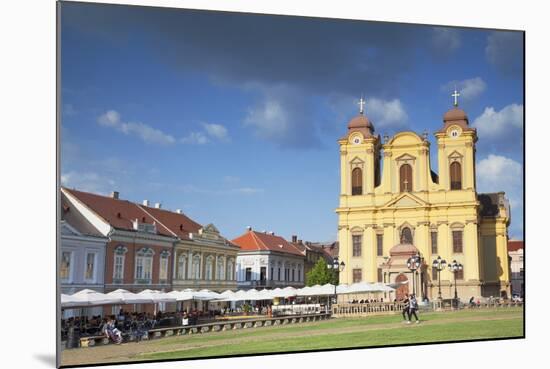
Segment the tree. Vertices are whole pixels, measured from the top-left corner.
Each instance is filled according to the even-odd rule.
[[[327,268],[327,264],[324,258],[320,258],[315,265],[306,275],[306,286],[312,286],[317,284],[322,285],[329,283],[334,284],[338,284],[338,278],[336,272],[332,269]]]

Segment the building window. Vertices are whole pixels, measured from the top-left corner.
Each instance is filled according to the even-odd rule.
[[[362,269],[353,269],[353,283],[357,283],[362,281]]]
[[[458,190],[462,189],[462,180],[461,165],[459,162],[455,161],[456,162],[451,163],[450,167],[451,189],[452,190]]]
[[[94,281],[95,279],[95,264],[96,254],[94,253],[87,253],[86,256],[86,262],[85,279],[90,281]]]
[[[413,243],[413,239],[411,229],[408,227],[404,227],[401,231],[401,243],[406,244],[411,244]]]
[[[122,283],[124,275],[124,271],[125,255],[127,251],[127,248],[121,245],[120,245],[115,248],[114,253],[114,257],[113,280],[114,283]]]
[[[183,254],[179,256],[178,261],[178,265],[177,278],[181,280],[186,279],[186,275],[187,257]]]
[[[212,280],[213,274],[213,258],[212,256],[208,256],[206,260],[205,271],[205,279],[208,280]]]
[[[70,278],[71,268],[71,264],[72,252],[67,251],[63,251],[62,254],[60,269],[60,278],[63,280],[69,280]]]
[[[455,253],[462,253],[463,251],[463,231],[461,230],[454,230],[452,231],[453,251]]]
[[[149,248],[142,248],[136,255],[136,260],[135,279],[140,280],[144,282],[151,282],[152,274],[153,250]]]
[[[281,278],[281,269],[279,266],[278,271],[278,276],[277,280],[279,280],[280,282]]]
[[[265,281],[266,279],[266,275],[267,271],[266,267],[260,267],[260,281]]]
[[[362,195],[362,172],[361,168],[354,168],[352,171],[352,195]]]
[[[352,236],[353,254],[351,254],[355,257],[357,257],[361,256],[362,238],[362,236],[360,235],[354,235]]]
[[[292,277],[291,281],[293,281],[294,283],[295,279],[295,269],[292,269]]]
[[[247,281],[251,281],[252,277],[252,272],[251,268],[246,268],[245,271],[245,280]]]
[[[168,271],[169,257],[170,253],[165,250],[161,252],[160,258],[159,279],[161,281],[167,281],[168,279]]]
[[[234,280],[234,267],[233,269],[234,264],[232,259],[229,259],[227,263],[227,269],[228,279],[230,280]]]
[[[376,235],[377,251],[377,256],[383,256],[383,234],[378,234]]]
[[[301,282],[302,280],[302,269],[300,264],[298,267],[298,277],[297,281]]]
[[[400,168],[400,192],[411,192],[413,188],[412,171],[412,167],[408,164],[403,164]]]
[[[272,266],[270,269],[270,278],[268,279],[273,280],[274,278],[274,274],[273,276],[274,272],[274,268]]]
[[[437,268],[432,266],[432,280],[437,280],[439,279],[438,270]]]
[[[464,270],[462,269],[460,270],[458,270],[455,272],[456,280],[463,280],[464,278]]]
[[[225,279],[224,275],[225,275],[224,261],[223,257],[218,257],[217,262],[217,274],[216,279],[219,280],[223,280]]]
[[[200,272],[201,266],[200,268],[201,259],[199,255],[196,255],[193,257],[192,272],[193,279],[197,280],[200,279]]]
[[[377,281],[379,282],[383,282],[383,275],[382,268],[377,268]]]
[[[432,231],[430,234],[431,242],[431,252],[432,254],[436,254],[438,253],[438,249],[437,238],[438,234],[436,231]]]

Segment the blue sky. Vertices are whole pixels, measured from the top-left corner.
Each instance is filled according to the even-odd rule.
[[[122,198],[134,201],[162,202],[164,208],[180,209],[201,224],[213,222],[228,239],[243,234],[246,226],[313,241],[336,240],[339,177],[339,157],[337,139],[345,134],[347,122],[357,113],[356,101],[363,93],[367,100],[366,113],[381,136],[403,130],[428,131],[434,149],[433,132],[442,126],[442,116],[452,105],[451,92],[456,85],[461,92],[460,105],[468,114],[471,125],[478,129],[477,164],[479,192],[505,191],[512,204],[511,238],[523,239],[523,34],[515,32],[308,18],[70,3],[62,3],[61,31],[62,101],[61,155],[62,185],[104,194],[119,190]],[[432,169],[438,173],[436,155],[432,150]]]

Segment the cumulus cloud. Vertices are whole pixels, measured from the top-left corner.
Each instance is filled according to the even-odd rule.
[[[386,129],[395,129],[405,126],[408,119],[408,116],[400,99],[384,100],[376,98],[371,98],[366,100],[366,113],[375,124],[375,128]]]
[[[218,124],[215,124],[203,123],[203,126],[206,131],[207,134],[212,137],[222,141],[226,141],[229,140],[228,132],[227,128],[222,125]]]
[[[522,78],[523,72],[523,33],[521,32],[493,31],[487,38],[487,45],[485,49],[485,53],[487,61],[497,67],[499,71],[506,75],[518,78]]]
[[[155,144],[169,145],[174,143],[177,141],[174,137],[148,125],[140,122],[123,122],[119,113],[114,110],[109,110],[103,114],[98,118],[98,122],[101,126],[112,128],[127,135],[137,136],[145,142]]]
[[[202,145],[207,143],[210,142],[210,141],[206,135],[202,132],[191,132],[186,136],[181,139],[181,143],[188,144],[195,144]]]
[[[227,128],[225,126],[218,124],[203,123],[202,125],[204,129],[203,131],[197,131],[191,132],[186,136],[180,139],[180,142],[186,144],[196,144],[201,145],[209,143],[214,140],[221,141],[230,141],[230,139]]]
[[[458,30],[454,28],[442,27],[433,27],[432,32],[431,39],[432,53],[435,57],[442,58],[447,58],[451,56],[454,52],[460,48],[461,44],[461,39],[460,34]]]
[[[61,174],[61,185],[70,188],[75,188],[79,190],[101,194],[107,195],[115,188],[116,182],[112,179],[96,172],[91,172],[69,171]]]
[[[499,142],[505,145],[509,144],[511,140],[516,141],[516,145],[520,145],[523,140],[522,134],[523,132],[523,105],[515,104],[511,104],[506,106],[497,112],[493,107],[486,107],[482,114],[474,120],[473,125],[476,129],[480,138],[495,143]]]
[[[269,140],[281,147],[294,148],[307,148],[318,147],[321,145],[310,105],[308,99],[303,97],[301,91],[288,86],[278,86],[269,88],[262,86],[255,86],[254,89],[261,91],[263,97],[254,105],[248,108],[246,115],[243,121],[244,126],[253,128],[256,135],[263,139]]]
[[[511,235],[518,237],[522,236],[523,222],[523,168],[521,163],[504,156],[491,154],[479,161],[476,166],[478,192],[497,192],[504,191],[507,197],[510,201],[512,216]]]
[[[456,87],[460,94],[460,98],[466,100],[472,100],[476,98],[482,94],[486,89],[487,85],[483,79],[479,77],[469,79],[461,80],[462,81],[457,80],[451,81],[442,86],[441,90],[446,92],[453,91]]]

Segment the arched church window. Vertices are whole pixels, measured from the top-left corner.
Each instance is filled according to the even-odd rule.
[[[451,163],[450,168],[451,190],[458,190],[462,189],[462,180],[461,165],[459,162],[455,161],[455,162]]]
[[[361,168],[354,168],[352,171],[352,195],[362,195],[362,172]]]
[[[411,229],[408,227],[404,227],[401,232],[401,243],[406,244],[411,244],[413,243],[413,239]]]
[[[413,186],[412,177],[412,167],[408,164],[403,164],[400,168],[400,192],[408,192],[412,191]]]

